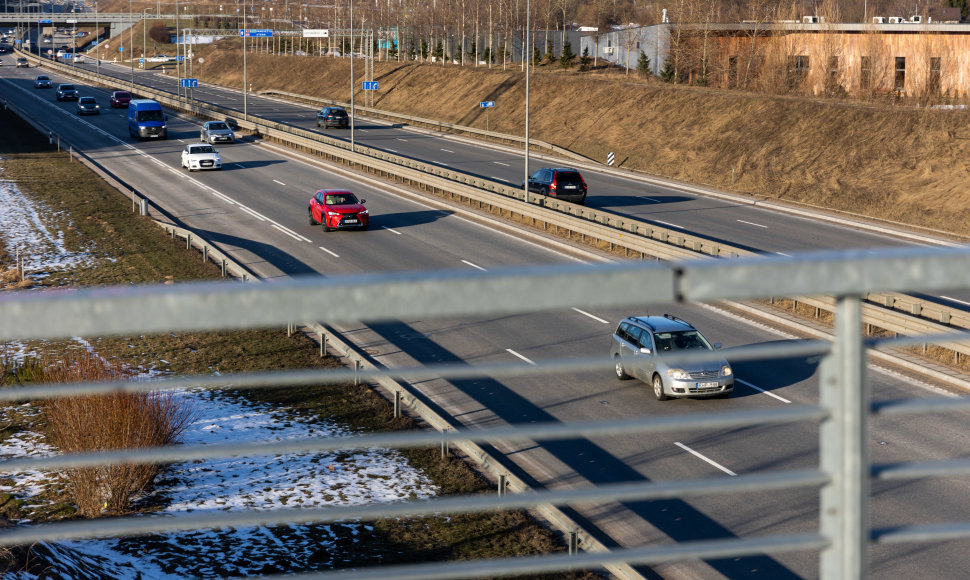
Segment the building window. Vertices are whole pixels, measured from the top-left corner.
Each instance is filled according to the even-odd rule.
[[[808,73],[810,61],[808,55],[798,55],[789,57],[789,70],[788,79],[789,89],[795,89],[799,87]]]
[[[936,95],[940,94],[941,66],[941,61],[940,57],[930,57],[930,68],[928,80],[928,93],[931,95]]]
[[[871,88],[872,69],[871,68],[871,58],[867,56],[862,56],[860,59],[860,89],[866,91]]]
[[[728,88],[737,88],[738,84],[738,56],[730,56],[728,63]]]
[[[905,92],[905,57],[895,57],[894,90],[898,93]]]

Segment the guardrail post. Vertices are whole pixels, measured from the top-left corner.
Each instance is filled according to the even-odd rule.
[[[358,377],[358,372],[361,366],[361,362],[360,361],[355,359],[354,362],[354,382],[355,386],[360,384],[359,375]]]
[[[186,249],[191,249],[191,234],[187,234],[186,239]]]
[[[446,458],[450,456],[450,448],[447,440],[442,438],[441,445],[441,457],[442,459]]]
[[[140,215],[144,216],[148,216],[148,200],[145,198],[141,198],[139,202],[140,211]]]
[[[207,245],[203,245],[202,252],[202,257],[204,262],[208,262],[208,247]]]
[[[224,279],[227,275],[227,263],[226,259],[222,259],[221,262],[221,274]]]
[[[393,414],[394,418],[398,418],[402,416],[401,403],[401,391],[397,390],[394,393],[393,410]]]
[[[829,544],[820,552],[820,579],[868,578],[870,468],[868,448],[869,387],[866,375],[866,353],[862,339],[862,308],[860,298],[843,296],[836,299],[834,328],[835,337],[831,351],[824,358],[821,366],[820,405],[830,413],[820,424],[820,465],[830,481],[821,488],[820,531]]]
[[[320,354],[321,358],[325,357],[326,353],[326,336],[323,332],[319,332]]]
[[[578,532],[574,530],[568,533],[568,555],[576,555],[578,552]]]
[[[497,492],[499,496],[504,496],[506,491],[507,483],[507,475],[502,473],[499,477]]]

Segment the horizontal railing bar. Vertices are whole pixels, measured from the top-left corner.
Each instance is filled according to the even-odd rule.
[[[438,514],[478,513],[488,511],[524,509],[543,504],[560,505],[581,503],[626,501],[786,489],[797,487],[817,487],[828,483],[828,477],[816,469],[784,472],[663,482],[634,482],[520,494],[461,496],[410,502],[382,503],[314,508],[205,512],[160,516],[105,518],[94,520],[59,522],[0,530],[0,546],[22,545],[42,541],[72,540],[225,527],[318,523],[330,523],[349,519],[367,521],[383,518],[408,517]]]
[[[778,409],[758,409],[713,413],[693,414],[573,423],[554,423],[515,425],[485,429],[454,429],[443,432],[382,433],[323,439],[300,439],[265,443],[235,444],[215,444],[195,446],[176,445],[147,449],[119,449],[96,452],[0,460],[0,474],[30,470],[58,470],[111,464],[160,463],[250,455],[262,455],[379,448],[408,448],[432,446],[463,441],[484,442],[499,440],[553,440],[570,439],[579,436],[604,436],[689,429],[711,429],[766,424],[789,423],[795,421],[819,421],[827,416],[823,408],[807,405],[793,405]]]
[[[864,342],[868,348],[894,348],[920,346],[924,344],[930,344],[938,346],[970,346],[970,331],[960,328],[954,328],[952,332],[915,335],[902,335],[895,337],[881,337],[867,338]]]
[[[338,384],[356,380],[375,382],[385,379],[416,381],[435,379],[451,380],[486,377],[500,378],[537,376],[555,373],[593,371],[612,371],[614,364],[605,356],[580,358],[537,360],[534,365],[515,362],[474,365],[458,364],[425,365],[416,367],[395,367],[382,370],[358,369],[312,369],[292,371],[274,371],[213,375],[184,375],[174,378],[163,377],[143,380],[135,379],[63,384],[41,384],[0,389],[0,401],[16,402],[70,396],[103,394],[121,392],[145,392],[182,388],[249,388]],[[697,362],[717,360],[729,355],[731,362],[821,355],[829,351],[829,342],[812,340],[779,342],[733,348],[728,352],[723,350],[662,356],[657,358],[671,362]]]
[[[452,580],[548,573],[570,570],[577,571],[618,564],[653,565],[682,560],[711,559],[730,557],[759,556],[768,553],[821,550],[831,543],[819,534],[794,534],[753,538],[696,541],[658,547],[618,549],[607,552],[589,552],[572,555],[562,554],[454,562],[386,566],[299,574],[265,576],[266,580],[300,579],[299,580],[344,578],[351,580]]]
[[[970,522],[957,522],[955,523],[947,523],[889,527],[872,530],[871,537],[874,542],[880,544],[919,543],[940,542],[970,538]]]
[[[914,463],[905,463],[878,465],[872,466],[872,474],[874,478],[881,480],[894,480],[963,475],[970,473],[970,459],[954,459],[937,461]]]
[[[961,412],[970,410],[970,397],[937,397],[922,399],[912,399],[874,402],[871,409],[875,415],[892,416],[944,412]]]

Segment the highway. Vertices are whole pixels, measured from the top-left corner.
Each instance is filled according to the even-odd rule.
[[[265,278],[312,274],[331,276],[360,272],[460,268],[490,269],[502,266],[607,260],[602,256],[454,207],[246,138],[232,145],[219,145],[225,170],[190,174],[179,168],[179,150],[198,139],[199,124],[169,113],[169,141],[137,142],[129,138],[123,110],[103,109],[102,115],[77,118],[74,102],[55,103],[53,91],[31,88],[38,69],[15,69],[8,55],[0,72],[0,86],[6,99],[55,125],[62,136]],[[589,420],[770,407],[818,401],[817,359],[738,362],[736,392],[730,399],[655,401],[648,387],[635,381],[618,382],[611,373],[455,381],[433,380],[414,385],[436,403],[472,427],[509,423]],[[496,448],[535,486],[553,488],[635,480],[667,481],[817,466],[817,424],[800,424],[537,444],[503,444]],[[559,313],[472,319],[410,320],[341,330],[387,366],[449,362],[533,361],[607,353],[611,331],[619,319],[635,312],[567,310]],[[833,225],[627,179],[583,172],[590,184],[590,204],[770,252],[828,248],[889,246],[907,242],[889,236]],[[629,503],[583,509],[579,514],[606,543],[634,546],[713,538],[811,531],[817,527],[818,493],[813,489],[777,493]],[[490,175],[514,184],[521,181],[522,161],[507,151],[362,120],[360,142]],[[876,463],[954,458],[964,456],[965,414],[873,420],[871,457]],[[871,505],[874,526],[945,521],[965,517],[968,484],[958,479],[875,486]],[[648,572],[666,578],[811,578],[819,575],[816,553],[667,564]],[[874,576],[962,577],[970,563],[962,544],[882,547],[872,553]],[[666,310],[697,325],[711,340],[724,343],[729,360],[732,347],[794,338],[785,333],[712,305],[675,305]],[[320,188],[349,188],[366,200],[372,216],[370,232],[325,232],[306,223],[306,205],[313,192]],[[877,400],[941,394],[927,386],[889,371],[874,369],[870,374]],[[314,109],[250,96],[249,113],[312,127]],[[241,109],[239,93],[206,87],[196,90],[196,97]],[[172,88],[175,79],[139,72],[137,81]],[[109,90],[78,85],[106,107]]]

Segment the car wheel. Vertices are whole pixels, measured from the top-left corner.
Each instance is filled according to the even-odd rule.
[[[615,367],[615,371],[616,377],[620,380],[627,380],[631,378],[631,376],[625,372],[621,359],[619,356],[614,357]]]
[[[653,389],[655,397],[659,401],[665,401],[667,398],[660,375],[654,375],[653,380]]]
[[[200,141],[202,142],[206,142],[207,140],[204,135],[205,134],[200,133]]]
[[[316,124],[317,128],[321,128],[319,127],[321,126],[319,121],[317,121]]]
[[[329,232],[333,231],[333,229],[324,223],[323,226],[323,231],[325,232]]]
[[[319,225],[319,221],[318,223],[313,217],[312,210],[308,208],[308,217],[309,225],[313,226],[315,225]]]
[[[364,231],[369,230],[369,223],[362,226],[361,229],[362,230]]]

